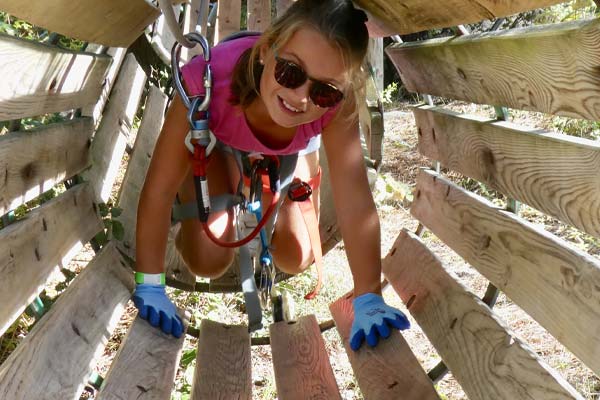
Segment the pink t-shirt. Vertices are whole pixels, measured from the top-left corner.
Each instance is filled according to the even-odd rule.
[[[218,139],[229,146],[243,151],[279,155],[292,154],[305,149],[310,139],[320,134],[325,126],[333,117],[338,107],[330,109],[319,119],[312,122],[298,126],[295,137],[285,148],[277,149],[271,149],[258,140],[250,128],[240,107],[232,105],[229,101],[232,96],[231,89],[231,78],[233,70],[241,54],[255,43],[259,36],[247,36],[221,43],[211,49],[211,59],[210,64],[213,77],[211,101],[209,107],[209,127]],[[191,96],[204,95],[203,81],[205,61],[202,56],[197,56],[182,67],[182,75]]]

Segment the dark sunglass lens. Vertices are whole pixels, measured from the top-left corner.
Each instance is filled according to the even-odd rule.
[[[275,74],[275,78],[278,83],[282,86],[287,88],[294,89],[301,86],[307,80],[307,76],[304,70],[296,64],[280,58],[276,58]]]
[[[310,91],[310,97],[313,103],[318,106],[324,108],[333,107],[343,99],[343,93],[332,85],[327,84],[319,82],[313,82]]]

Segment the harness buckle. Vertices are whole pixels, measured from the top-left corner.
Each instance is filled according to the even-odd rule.
[[[301,202],[307,200],[312,194],[312,190],[311,186],[307,183],[303,181],[296,177],[290,185],[287,193],[288,197],[292,201]]]

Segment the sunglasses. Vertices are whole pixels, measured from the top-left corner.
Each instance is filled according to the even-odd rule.
[[[275,79],[278,84],[289,89],[295,89],[303,85],[307,80],[311,81],[309,92],[309,97],[316,106],[323,108],[329,108],[335,106],[344,98],[344,94],[332,84],[320,81],[309,77],[303,68],[294,62],[275,56],[276,63],[275,68]]]

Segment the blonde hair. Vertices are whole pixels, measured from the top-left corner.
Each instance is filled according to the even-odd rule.
[[[320,33],[335,47],[339,49],[348,72],[350,84],[347,91],[343,107],[351,107],[356,108],[355,99],[364,86],[365,78],[363,67],[368,45],[368,34],[365,24],[367,18],[364,12],[354,8],[350,0],[298,0],[261,35],[252,48],[243,53],[237,63],[233,73],[232,82],[232,89],[233,97],[231,102],[244,108],[250,105],[259,94],[260,80],[263,68],[259,61],[261,46],[266,46],[275,50],[283,46],[299,29],[309,27]]]

